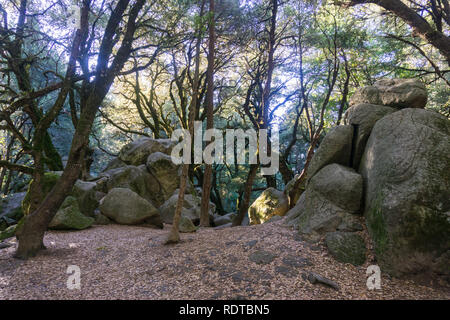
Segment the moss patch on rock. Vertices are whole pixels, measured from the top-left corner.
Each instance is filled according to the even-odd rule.
[[[338,261],[345,263],[350,263],[354,265],[361,265],[365,263],[366,257],[366,246],[364,241],[359,235],[355,233],[339,232],[333,232],[327,234],[325,241],[329,251],[332,256]]]
[[[60,230],[81,230],[85,229],[89,227],[96,221],[92,218],[84,216],[80,211],[78,204],[77,199],[73,197],[67,197],[61,207],[56,214],[49,225],[49,229]]]
[[[179,231],[183,233],[192,233],[197,231],[197,228],[190,219],[182,216],[179,223]]]

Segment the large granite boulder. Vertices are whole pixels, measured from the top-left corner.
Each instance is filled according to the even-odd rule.
[[[0,201],[0,231],[4,230],[9,226],[16,224],[23,216],[22,206],[22,202],[26,195],[26,191],[21,193],[18,193],[9,195]]]
[[[133,166],[127,166],[107,171],[100,175],[107,178],[106,185],[107,192],[115,188],[126,188],[132,190],[140,196],[158,205],[162,203],[164,199],[163,195],[160,192],[160,188],[159,183],[156,178],[151,175],[147,172],[146,167],[143,165],[139,167]]]
[[[115,159],[111,160],[103,171],[103,172],[108,171],[114,169],[120,168],[126,166],[127,164],[118,158],[113,158]]]
[[[49,229],[58,230],[82,230],[90,227],[94,223],[95,219],[90,217],[85,216],[80,210],[78,202],[76,198],[69,196],[65,200],[56,214],[53,218],[49,225]]]
[[[75,183],[71,195],[77,199],[80,211],[85,215],[89,217],[95,217],[94,211],[98,208],[99,204],[99,200],[97,196],[97,189],[98,185],[94,182],[87,182],[79,180]]]
[[[142,138],[128,144],[122,148],[119,154],[119,159],[123,162],[129,165],[138,166],[146,163],[149,156],[150,155],[157,152],[160,152],[171,155],[170,154],[173,148],[174,144],[170,139],[160,139]]]
[[[237,215],[237,214],[233,212],[222,216],[215,216],[214,219],[214,226],[217,227],[228,224],[233,222],[233,220]]]
[[[352,148],[353,127],[349,125],[344,126],[338,126],[330,130],[325,137],[320,145],[319,149],[315,153],[307,170],[307,177],[308,181],[314,177],[317,172],[326,166],[334,163],[346,166],[350,165],[351,152]]]
[[[383,270],[395,275],[434,273],[450,276],[450,222],[447,215],[450,210],[450,120],[434,112],[420,109],[405,109],[389,115],[377,122],[369,139],[361,164],[360,170],[364,178],[366,192],[365,201],[365,216],[369,232],[373,240],[378,261]]]
[[[365,263],[366,257],[366,251],[367,249],[364,241],[361,236],[356,233],[342,232],[338,231],[336,232],[332,232],[327,234],[325,238],[325,242],[329,252],[336,260],[345,263],[350,263],[357,266]]]
[[[192,233],[197,231],[197,228],[189,218],[183,216],[180,218],[179,227],[179,231],[182,233]]]
[[[349,108],[344,115],[344,124],[353,126],[354,130],[353,145],[353,157],[351,163],[353,168],[358,169],[367,142],[371,132],[377,121],[387,115],[398,110],[390,107],[368,104],[359,104]]]
[[[328,232],[332,232],[338,230],[343,223],[347,225],[353,219],[350,215],[359,213],[361,205],[363,190],[363,181],[361,176],[352,169],[336,164],[332,164],[327,166],[318,172],[311,180],[306,191],[294,208],[288,214],[293,226],[299,229],[299,233],[310,239],[315,240]]]
[[[103,215],[120,224],[129,225],[135,225],[143,223],[155,217],[159,217],[159,211],[148,201],[129,189],[123,188],[114,188],[108,193],[106,197],[101,200],[100,205],[100,210]]]
[[[179,188],[181,171],[181,166],[174,164],[170,156],[161,152],[157,152],[150,155],[147,160],[146,166],[150,174],[158,181],[160,188],[160,192],[163,196],[164,200],[169,199],[174,193],[177,188]]]
[[[200,220],[201,208],[201,198],[194,194],[185,194],[184,199],[182,211],[182,216],[191,220],[194,224],[198,224]],[[179,190],[176,190],[174,194],[161,206],[159,208],[163,222],[168,224],[172,224],[178,200]],[[210,216],[213,216],[215,209],[215,205],[212,203],[210,203]]]
[[[369,86],[358,90],[349,101],[351,106],[364,103],[378,105],[390,106],[398,109],[407,108],[423,108],[426,106],[428,95],[425,85],[419,79],[384,79],[376,82],[373,86]]]
[[[284,216],[289,209],[289,202],[287,197],[284,193],[273,188],[268,188],[260,195],[250,207],[248,213],[251,226],[252,225],[261,224],[267,221],[276,215],[280,216]]]

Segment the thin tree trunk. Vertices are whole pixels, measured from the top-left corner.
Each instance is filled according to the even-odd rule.
[[[198,26],[197,35],[195,66],[193,89],[193,95],[191,103],[189,107],[188,129],[191,137],[184,137],[186,138],[193,139],[194,133],[195,109],[198,101],[200,71],[200,53],[202,38],[201,26]],[[185,192],[187,179],[189,175],[190,164],[183,164],[181,177],[180,178],[180,187],[177,204],[171,230],[165,243],[166,244],[175,244],[180,241],[179,226],[184,200],[184,194]],[[200,9],[200,17],[202,17],[204,12],[205,0],[203,0]]]
[[[292,171],[288,166],[288,164],[286,159],[284,156],[280,156],[280,172],[282,176],[284,184],[286,184],[294,178],[294,175]]]
[[[342,50],[342,56],[344,60],[345,64],[345,68],[346,76],[343,91],[338,114],[337,125],[341,124],[343,114],[348,103],[349,86],[350,82],[351,75],[347,58],[344,50]]]
[[[262,104],[261,112],[262,112],[261,118],[262,122],[260,129],[269,129],[269,115],[271,99],[271,94],[273,75],[275,69],[276,31],[276,26],[278,10],[278,0],[272,0],[272,13],[270,21],[270,27],[268,45],[268,60],[267,64],[268,68],[266,83],[263,91]],[[267,187],[271,187],[276,188],[276,176],[266,176]],[[268,139],[267,144],[268,150],[268,155],[270,155],[271,151],[270,134],[268,134]]]
[[[207,114],[207,130],[213,129],[214,125],[214,84],[214,73],[215,51],[215,0],[210,0],[209,3],[210,6],[209,10],[210,14],[209,31],[209,50],[208,61],[207,80],[208,84],[206,100]],[[210,197],[212,177],[212,164],[205,164],[205,171],[202,192],[200,227],[210,227],[209,210]]]
[[[252,188],[257,172],[258,168],[258,164],[252,164],[251,166],[250,164],[250,169],[244,189],[244,193],[241,201],[240,202],[238,215],[234,218],[232,226],[239,226],[241,225],[246,214],[248,214],[248,209],[250,205],[251,196]]]
[[[291,208],[294,207],[304,190],[304,187],[306,183],[307,175],[307,171],[313,157],[320,135],[315,135],[308,150],[306,159],[304,167],[300,175],[295,182],[293,187],[289,194],[289,203]]]

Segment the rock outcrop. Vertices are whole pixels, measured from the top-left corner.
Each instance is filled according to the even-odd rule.
[[[77,199],[69,195],[65,200],[60,209],[59,209],[49,225],[49,229],[60,230],[82,230],[90,227],[94,223],[95,219],[87,216],[81,213]]]
[[[88,181],[77,180],[72,191],[63,204],[49,225],[49,229],[70,230],[80,230],[95,224],[103,225],[112,223],[147,226],[163,228],[163,221],[168,224],[172,223],[173,215],[178,197],[180,173],[180,167],[172,163],[170,154],[174,144],[171,140],[143,138],[126,145],[121,150],[118,158],[113,159],[99,176]],[[3,236],[9,235],[15,232],[16,225],[23,216],[29,214],[31,202],[29,192],[10,196],[1,202],[0,211],[0,231],[4,231]],[[200,212],[200,199],[194,186],[189,182],[186,191],[186,197],[181,229],[185,232],[193,232],[197,229],[194,224],[199,222]],[[44,196],[49,193],[61,176],[62,172],[46,172],[42,184]],[[215,211],[215,205],[210,203],[211,224],[213,224],[213,215]],[[164,213],[161,217],[160,211]],[[185,219],[189,219],[189,224]]]
[[[358,234],[363,228],[360,222],[363,218],[374,246],[377,262],[384,271],[396,276],[420,277],[441,276],[450,281],[450,120],[432,111],[424,110],[427,100],[427,93],[424,85],[417,80],[378,80],[374,85],[358,90],[352,98],[348,109],[344,116],[344,125],[330,131],[316,152],[308,170],[306,190],[286,216],[285,223],[299,230],[301,235],[314,240],[324,239],[331,255],[340,261],[358,265],[364,263],[366,250],[364,241]]]
[[[357,91],[350,100],[350,105],[355,105],[363,103],[393,107],[398,109],[407,108],[425,108],[428,96],[425,85],[419,79],[384,79],[378,81],[372,86],[365,87]]]
[[[150,155],[157,152],[161,152],[166,154],[170,154],[175,143],[168,139],[160,139],[142,138],[127,145],[121,149],[118,159],[124,163],[128,165],[138,166],[145,163]],[[116,164],[118,160],[114,160]]]
[[[357,221],[351,216],[360,212],[363,188],[363,181],[362,176],[357,173],[352,169],[336,164],[331,164],[319,171],[311,180],[307,189],[293,209],[288,213],[289,219],[294,221],[293,225],[298,229],[300,234],[307,239],[316,240],[327,233],[343,229],[345,225],[347,228]]]
[[[365,200],[365,215],[369,231],[374,243],[377,257],[384,269],[395,275],[422,273],[427,271],[450,276],[450,225],[447,213],[450,209],[450,120],[432,111],[417,109],[405,109],[389,115],[377,122],[369,139],[361,165],[361,171],[366,185]]]
[[[0,232],[11,226],[18,223],[19,220],[23,217],[22,202],[26,195],[26,192],[20,193],[12,194],[1,200],[0,205]]]
[[[285,215],[289,208],[288,198],[284,193],[273,188],[268,188],[260,195],[250,207],[248,212],[249,220],[251,225],[263,223],[269,220],[276,215],[281,216]]]
[[[156,216],[159,216],[159,211],[148,201],[129,189],[123,188],[115,188],[110,191],[106,197],[101,200],[100,206],[100,210],[103,215],[120,224],[131,225],[136,225],[147,221]]]
[[[184,194],[184,201],[181,216],[186,218],[190,220],[196,225],[200,222],[201,204],[201,198],[194,194]],[[178,190],[176,190],[172,196],[159,208],[161,214],[162,220],[166,223],[171,224],[173,220],[174,215],[178,200]],[[210,203],[210,216],[213,216],[215,209],[215,205],[212,203]]]

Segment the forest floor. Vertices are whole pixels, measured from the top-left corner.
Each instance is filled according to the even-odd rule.
[[[46,250],[36,258],[26,261],[17,260],[12,257],[16,247],[15,239],[10,240],[11,247],[0,250],[0,300],[7,299],[450,299],[450,291],[423,286],[410,281],[394,279],[382,274],[381,290],[369,291],[366,285],[366,268],[370,263],[360,267],[336,262],[322,245],[312,245],[301,240],[295,233],[278,222],[255,226],[220,229],[202,229],[192,234],[182,234],[183,243],[173,246],[163,245],[170,226],[166,226],[164,230],[114,225],[98,226],[79,232],[48,232],[45,238]],[[81,290],[71,290],[67,289],[67,270],[69,265],[79,266],[81,271]],[[311,284],[305,276],[312,272],[335,281],[341,287],[337,290],[321,284]]]

